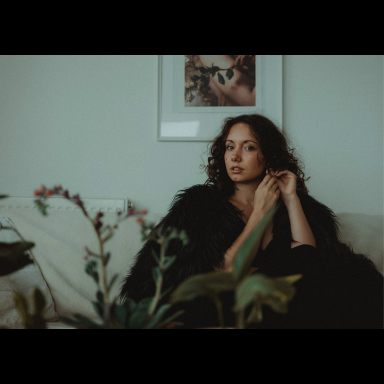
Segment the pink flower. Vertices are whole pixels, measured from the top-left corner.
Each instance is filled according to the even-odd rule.
[[[128,208],[128,216],[134,215],[135,213],[135,212],[134,208],[130,208],[129,210]]]

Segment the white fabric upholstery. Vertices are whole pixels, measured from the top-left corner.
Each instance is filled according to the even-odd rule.
[[[349,213],[340,213],[336,216],[339,218],[340,228],[340,240],[345,243],[351,246],[354,252],[364,254],[372,260],[380,272],[384,275],[383,258],[384,241],[383,230],[383,215],[372,215]]]
[[[41,291],[45,299],[46,303],[43,313],[43,318],[47,321],[54,321],[58,319],[58,315],[55,310],[52,297],[48,287],[40,271],[38,264],[34,263],[27,266],[7,276],[0,276],[0,326],[4,326],[8,328],[23,328],[23,323],[20,315],[15,306],[14,299],[14,292],[18,292],[26,299],[29,312],[33,314],[33,292],[36,287]],[[8,218],[0,217],[0,242],[9,243],[23,241],[22,236],[14,229],[12,230],[4,228],[14,228],[13,224]],[[33,252],[27,251],[31,258],[33,258]]]
[[[85,273],[85,245],[96,253],[100,250],[96,235],[90,223],[81,212],[48,210],[48,216],[44,218],[37,210],[7,209],[1,209],[0,215],[10,217],[25,239],[35,243],[34,252],[35,258],[50,289],[55,305],[56,310],[60,316],[69,317],[73,314],[81,314],[97,322],[99,321],[91,302],[96,300],[97,287],[93,279]],[[140,228],[134,217],[130,217],[119,225],[114,235],[105,245],[105,252],[111,252],[111,258],[108,267],[108,279],[117,273],[119,277],[111,292],[111,297],[116,297],[120,290],[121,284],[135,256],[142,246]],[[104,213],[103,224],[114,224],[117,217],[116,213]],[[147,221],[158,222],[161,216],[156,215],[148,215]]]

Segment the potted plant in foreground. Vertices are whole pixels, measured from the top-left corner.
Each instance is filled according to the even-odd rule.
[[[219,296],[220,291],[235,291],[235,305],[233,309],[236,315],[236,329],[245,329],[249,324],[262,322],[262,304],[268,305],[277,312],[287,313],[289,301],[294,297],[295,289],[293,285],[302,275],[295,275],[278,278],[270,278],[261,274],[248,275],[248,271],[264,230],[278,208],[273,209],[247,239],[237,253],[233,272],[215,272],[192,276],[175,288],[167,304],[159,305],[160,300],[163,296],[162,288],[164,275],[175,260],[176,256],[165,256],[170,239],[178,238],[185,244],[189,242],[187,232],[154,225],[143,220],[146,210],[139,211],[132,208],[126,213],[118,212],[114,225],[105,225],[101,220],[103,213],[98,212],[94,218],[90,217],[79,195],[71,195],[59,185],[49,190],[43,186],[34,193],[36,197],[35,203],[42,214],[47,216],[47,199],[52,196],[59,196],[72,202],[78,206],[93,227],[98,240],[99,248],[96,252],[85,246],[86,254],[85,272],[92,277],[96,285],[95,300],[92,304],[101,322],[97,323],[80,314],[73,314],[73,318],[60,317],[59,320],[80,329],[168,329],[173,327],[182,311],[177,312],[167,317],[165,316],[172,305],[182,301],[186,301],[202,295],[210,297],[216,306],[221,327],[224,327],[222,307]],[[111,257],[110,253],[105,253],[104,246],[112,237],[120,222],[130,217],[135,217],[140,227],[142,241],[155,240],[160,246],[160,255],[153,254],[158,264],[153,271],[156,288],[155,295],[137,303],[129,298],[123,303],[118,302],[117,297],[111,299],[110,292],[118,277],[114,275],[109,282],[107,276],[107,267]],[[9,244],[0,243],[0,275],[11,273],[32,262],[24,252],[33,247],[35,243],[27,242]],[[32,315],[28,313],[25,299],[19,294],[15,293],[15,301],[27,329],[45,328],[45,323],[41,316],[41,312],[45,304],[43,294],[37,288],[34,293],[35,303],[35,311]],[[250,314],[245,318],[246,309],[252,307]],[[3,194],[0,198],[7,198]]]

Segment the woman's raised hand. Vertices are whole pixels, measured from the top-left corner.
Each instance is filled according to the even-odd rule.
[[[267,212],[275,206],[278,200],[280,194],[280,190],[278,186],[276,177],[270,176],[272,175],[267,174],[259,185],[255,192],[254,201],[254,207],[253,211],[256,214],[260,214],[264,216]]]
[[[270,174],[276,179],[277,185],[281,193],[282,200],[292,197],[296,196],[297,180],[297,176],[292,172],[287,170],[276,172],[272,170],[270,170]]]

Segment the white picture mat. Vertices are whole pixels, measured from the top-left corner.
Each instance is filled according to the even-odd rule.
[[[236,116],[246,113],[260,113],[271,119],[280,129],[282,125],[282,55],[264,55],[256,56],[256,71],[256,81],[261,82],[261,87],[256,87],[256,97],[257,103],[255,107],[183,107],[184,95],[180,96],[184,89],[184,75],[182,71],[184,67],[184,55],[159,55],[158,59],[159,73],[158,132],[158,141],[212,141],[219,131],[222,121],[227,117]],[[201,112],[202,108],[209,108],[209,110]],[[261,106],[259,106],[258,100],[261,100]]]

